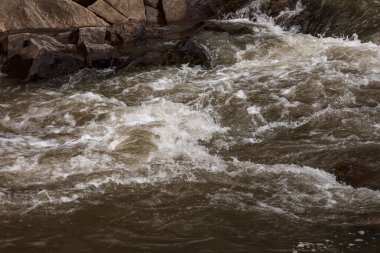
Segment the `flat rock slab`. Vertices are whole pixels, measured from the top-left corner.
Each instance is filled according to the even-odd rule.
[[[94,13],[108,22],[112,24],[119,22],[122,22],[127,20],[127,18],[116,10],[110,5],[104,1],[102,0],[97,0],[96,2],[89,6],[88,5],[88,9],[92,11]]]
[[[73,41],[76,45],[78,45],[84,42],[95,44],[103,44],[105,43],[106,35],[106,27],[84,27],[78,29],[72,33]]]
[[[104,26],[108,25],[105,21],[99,18],[89,10],[70,0],[4,0],[0,2],[0,32],[20,30],[43,29],[67,29],[75,27],[94,26]]]
[[[104,0],[115,9],[126,17],[128,18],[135,19],[143,21],[145,21],[145,9],[144,0]]]

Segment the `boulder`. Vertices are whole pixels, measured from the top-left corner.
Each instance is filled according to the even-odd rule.
[[[184,21],[186,18],[187,12],[187,8],[188,0],[162,0],[163,8],[165,14],[166,20],[167,23],[171,23],[175,22]]]
[[[179,41],[173,49],[169,51],[168,58],[168,60],[171,65],[178,65],[188,63],[191,65],[200,65],[208,67],[210,66],[210,59],[205,49],[197,45],[197,44],[190,40],[181,40],[183,41]]]
[[[73,31],[67,31],[63,32],[58,32],[52,35],[52,37],[61,43],[66,44],[72,44]]]
[[[49,79],[57,76],[72,73],[78,71],[83,67],[84,59],[76,53],[76,49],[75,45],[65,45],[50,37],[45,35],[40,35],[25,33],[20,33],[22,34],[10,35],[2,43],[2,50],[6,50],[7,60],[4,67],[4,71],[9,77],[28,80]]]
[[[65,29],[89,26],[104,26],[108,25],[105,21],[97,17],[94,13],[70,0],[13,0],[11,1],[0,1],[0,32],[19,30],[42,29]]]
[[[235,12],[236,11],[244,6],[250,2],[252,2],[252,0],[232,0],[234,1],[228,0],[210,0],[212,8],[213,8],[215,13],[218,17],[222,17],[226,14]]]
[[[113,24],[119,22],[125,21],[128,19],[120,13],[103,0],[97,0],[91,5],[87,7],[90,10],[97,15],[102,18],[109,23]]]
[[[128,64],[128,68],[150,67],[157,66],[162,66],[169,65],[168,58],[168,53],[164,51],[147,51],[142,54],[134,59]]]
[[[380,32],[377,32],[369,36],[369,40],[374,43],[378,45],[380,45]]]
[[[168,48],[164,48],[146,51],[134,58],[128,65],[129,68],[147,67],[158,66],[167,66],[171,65],[180,66],[181,64],[200,65],[208,67],[210,66],[210,59],[206,51],[191,40],[180,40],[174,47]]]
[[[332,1],[310,0],[302,0],[303,9],[297,12],[276,19],[276,22],[285,28],[290,28],[293,26],[298,26],[301,32],[318,36],[322,34],[325,36],[334,36],[347,37],[358,36],[361,41],[371,41],[379,44],[376,33],[379,32],[378,24],[380,23],[380,15],[378,14],[380,9],[380,2],[376,0],[367,0],[363,1],[351,0],[336,0]],[[287,8],[293,9],[298,1],[294,0],[272,0],[269,12],[270,15],[275,16]]]
[[[127,43],[132,41],[144,39],[146,34],[145,33],[145,25],[142,21],[134,20],[130,19],[129,21],[117,23],[109,27],[107,27],[106,38],[107,43],[108,43],[115,46],[121,46]]]
[[[186,20],[201,20],[209,18],[216,15],[216,6],[213,2],[212,0],[190,0],[192,1],[188,1],[188,4],[186,12]]]
[[[356,188],[360,187],[364,187],[375,190],[380,190],[380,180],[378,177],[378,172],[376,164],[370,165],[361,164],[360,162],[344,161],[335,165],[332,172],[333,172],[339,182],[341,182]]]
[[[160,23],[160,14],[158,10],[152,7],[147,5],[146,7],[145,5],[146,11],[146,22],[149,23],[156,23],[156,24]]]
[[[117,67],[119,68],[125,66],[127,63],[128,57],[122,57],[117,50],[117,49],[110,45],[106,44],[93,44],[86,42],[84,42],[79,45],[79,49],[83,54],[85,58],[86,67],[93,68],[104,68]]]
[[[106,39],[106,27],[85,27],[83,28],[79,28],[74,31],[71,35],[71,42],[77,45],[81,44],[81,43],[85,42],[93,44],[104,44]]]
[[[248,24],[235,22],[231,23],[227,23],[211,21],[202,21],[197,23],[192,27],[186,30],[182,33],[183,36],[190,37],[198,33],[205,31],[228,33],[230,35],[240,35],[251,34],[253,33],[253,29]]]
[[[299,0],[272,0],[270,6],[269,14],[272,16],[277,16],[283,11],[287,9],[294,9],[295,6],[298,1]]]
[[[145,9],[144,0],[104,0],[115,9],[126,17],[143,21],[145,21]]]
[[[144,4],[148,6],[150,6],[156,9],[160,8],[159,7],[160,1],[162,0],[144,0]]]

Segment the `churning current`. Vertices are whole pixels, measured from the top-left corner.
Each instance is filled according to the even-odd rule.
[[[18,85],[2,78],[0,84],[0,252],[167,252],[380,252],[380,196],[378,179],[380,156],[380,47],[372,43],[363,43],[357,38],[320,38],[298,33],[296,28],[284,31],[263,14],[254,22],[244,19],[216,21],[251,27],[252,34],[237,36],[224,33],[204,32],[195,38],[198,43],[206,48],[212,60],[213,68],[189,67],[162,67],[140,72],[84,70],[67,78],[29,85]]]

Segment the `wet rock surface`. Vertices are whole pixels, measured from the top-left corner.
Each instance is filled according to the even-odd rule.
[[[206,30],[198,27],[204,27],[205,23],[198,25],[196,29],[184,31],[185,28],[169,29],[164,33],[158,32],[162,29],[151,29],[148,35],[144,25],[138,21],[128,21],[128,23],[118,23],[110,27],[90,27],[80,28],[73,31],[57,33],[50,36],[28,33],[11,35],[1,40],[1,50],[3,70],[9,77],[29,81],[48,79],[75,72],[83,68],[108,68],[115,67],[119,69],[128,66],[129,68],[177,65],[184,64],[210,66],[210,60],[205,50],[189,38]],[[209,25],[212,29],[218,32],[226,32],[224,29]]]
[[[357,36],[364,41],[371,41],[375,43],[379,43],[378,36],[376,35],[379,31],[378,25],[380,21],[380,17],[377,12],[380,8],[380,4],[378,1],[370,0],[363,1],[349,0],[319,1],[321,0],[305,0],[299,3],[302,8],[296,13],[277,18],[277,23],[288,29],[294,26],[298,26],[301,32],[306,34],[341,37],[345,36],[351,38]],[[292,0],[273,0],[268,11],[269,14],[275,17],[283,11],[294,9],[298,1]]]
[[[237,35],[252,32],[244,28],[231,28],[221,27],[213,23],[200,23],[191,29],[167,27],[163,36],[159,35],[159,26],[180,22],[185,23],[209,18],[243,4],[243,0],[232,4],[227,1],[211,0],[125,0],[80,0],[36,1],[15,0],[0,9],[0,29],[3,33],[1,38],[24,32],[36,37],[41,35],[46,36],[44,41],[55,41],[53,46],[42,46],[39,52],[45,52],[43,57],[47,59],[48,65],[52,68],[56,67],[58,71],[50,71],[50,74],[44,73],[30,73],[31,67],[34,63],[40,62],[39,58],[42,54],[26,51],[35,49],[30,46],[24,47],[16,58],[9,56],[8,47],[3,47],[0,64],[3,65],[3,70],[9,77],[30,80],[49,78],[69,73],[81,67],[94,67],[98,68],[114,66],[113,62],[117,53],[117,66],[125,65],[126,59],[131,57],[136,53],[125,53],[131,50],[125,48],[138,48],[144,45],[146,52],[150,51],[152,41],[147,42],[147,38],[158,38],[155,43],[173,42],[178,46],[182,40],[205,31],[224,32]],[[169,64],[186,63],[197,64],[208,65],[204,52],[201,52],[188,41],[181,48],[169,49],[174,51],[165,52],[163,57],[165,65]],[[164,52],[155,52],[154,54],[146,53],[146,58],[152,59],[152,55],[162,54]],[[60,62],[58,64],[50,63],[52,61]],[[12,20],[7,16],[12,13]],[[20,63],[23,67],[15,68]],[[62,67],[68,63],[72,66]],[[40,16],[47,17],[40,20]],[[66,48],[70,44],[70,51]],[[48,13],[54,13],[53,17]],[[147,29],[147,23],[151,28]],[[72,43],[77,47],[72,47]],[[161,60],[153,64],[158,64]]]

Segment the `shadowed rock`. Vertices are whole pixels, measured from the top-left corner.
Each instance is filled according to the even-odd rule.
[[[108,43],[115,46],[122,46],[126,43],[136,40],[140,40],[145,38],[146,33],[145,26],[141,21],[135,20],[129,20],[126,22],[117,23],[110,27],[107,27],[106,39],[107,43]]]
[[[117,49],[110,45],[106,44],[92,44],[87,42],[83,42],[79,45],[79,49],[83,54],[85,58],[86,67],[93,68],[105,68],[116,67],[121,68],[127,64],[128,57],[121,56]]]
[[[80,70],[83,66],[84,61],[82,57],[76,53],[76,49],[74,45],[65,45],[48,36],[25,33],[23,34],[11,35],[4,41],[1,43],[7,45],[7,61],[4,68],[5,73],[10,77],[32,81],[40,79],[47,79],[66,74],[72,73]]]
[[[152,7],[157,9],[159,5],[159,3],[163,0],[144,0],[144,4]]]
[[[181,64],[200,65],[208,67],[210,66],[210,59],[206,51],[191,40],[184,40],[178,42],[172,49],[164,48],[157,50],[153,50],[147,51],[136,57],[128,64],[128,68],[150,67],[153,66],[164,66],[173,65],[180,66]]]
[[[94,3],[95,2],[97,1],[95,0],[71,0],[85,7],[87,7]]]
[[[145,6],[146,12],[146,19],[147,23],[156,23],[156,24],[160,23],[159,18],[160,18],[160,14],[158,10],[150,6]]]
[[[208,21],[201,21],[196,24],[192,27],[186,30],[182,33],[185,36],[191,36],[197,33],[199,33],[205,31],[211,31],[216,32],[227,33],[231,35],[237,35],[252,34],[253,32],[252,28],[248,25],[247,25],[240,23],[227,23]]]
[[[276,22],[285,28],[289,28],[293,26],[298,26],[301,32],[318,36],[322,34],[326,36],[339,36],[352,37],[355,33],[362,40],[367,41],[371,41],[375,43],[379,43],[379,36],[375,34],[379,32],[378,26],[380,19],[378,13],[380,9],[380,3],[375,0],[358,1],[356,0],[336,0],[332,1],[310,0],[302,0],[303,8],[298,13],[277,18]],[[293,9],[298,1],[292,0],[273,0],[269,11],[269,15],[276,16],[282,11],[286,9]]]

